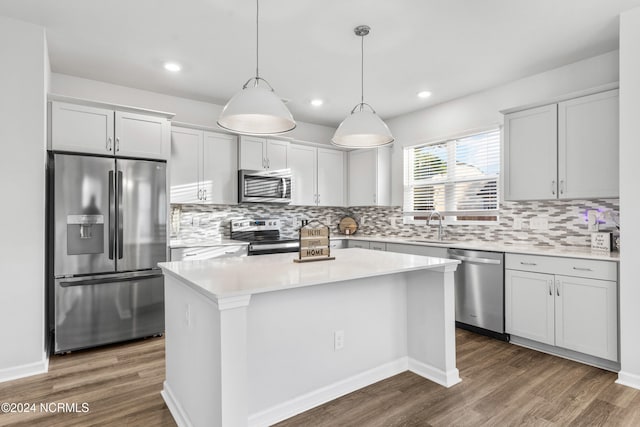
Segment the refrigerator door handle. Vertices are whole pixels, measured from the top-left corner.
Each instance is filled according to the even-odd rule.
[[[118,259],[122,259],[124,254],[123,253],[123,199],[123,172],[118,170],[117,185],[118,213]]]
[[[59,282],[60,287],[81,286],[98,285],[112,283],[120,283],[129,281],[150,279],[155,278],[161,277],[164,275],[161,273],[152,273],[154,274],[138,275],[124,276],[104,278],[100,278],[77,280],[64,280]]]
[[[109,244],[108,257],[110,260],[114,259],[114,251],[115,229],[115,207],[114,203],[115,199],[114,186],[114,171],[109,171],[108,187],[109,199]]]

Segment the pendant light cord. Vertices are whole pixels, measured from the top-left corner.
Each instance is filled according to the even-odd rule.
[[[361,87],[361,103],[364,103],[364,46],[364,35],[361,35]]]
[[[256,85],[258,84],[259,72],[259,0],[256,0]]]

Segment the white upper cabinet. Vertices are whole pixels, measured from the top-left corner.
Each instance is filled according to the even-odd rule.
[[[557,198],[557,106],[553,104],[506,115],[504,129],[505,141],[504,170],[505,200],[524,200],[553,199]]]
[[[289,167],[293,174],[292,205],[337,206],[345,206],[345,152],[340,150],[320,148],[297,144],[291,144],[289,150]]]
[[[183,204],[189,203],[204,204],[237,204],[237,145],[236,138],[230,135],[174,126],[171,133],[170,186],[170,203]]]
[[[116,136],[115,149],[117,155],[130,157],[156,159],[168,159],[170,155],[170,126],[169,122],[166,118],[126,112],[115,111],[115,132]]]
[[[619,102],[618,89],[558,103],[558,164],[559,198],[619,198]]]
[[[505,115],[504,182],[506,200],[533,200],[619,197],[619,124],[618,89],[572,99],[549,105],[511,113]]]
[[[204,133],[202,151],[202,171],[201,180],[204,191],[204,202],[218,204],[236,204],[238,195],[237,187],[238,183],[237,164],[237,141],[236,136],[205,131]]]
[[[114,123],[114,114],[113,110],[91,107],[60,102],[51,102],[51,149],[58,151],[66,151],[108,155],[114,154],[115,146]]]
[[[317,148],[303,145],[291,144],[289,156],[289,164],[292,174],[292,199],[291,204],[296,205],[306,205],[308,206],[317,204]]]
[[[137,113],[117,111],[90,106],[51,101],[51,150],[106,155],[115,155],[128,157],[165,160],[169,158],[170,150],[170,121],[165,117]]]
[[[346,167],[345,160],[346,156],[344,151],[331,149],[317,148],[317,204],[320,206],[345,206],[345,171]]]
[[[289,141],[273,140],[264,138],[248,136],[241,136],[239,146],[239,169],[256,170],[275,170],[288,168],[289,145]]]
[[[189,203],[200,203],[202,198],[202,194],[200,186],[200,179],[202,166],[201,155],[201,151],[203,134],[202,131],[174,126],[171,132],[171,157],[169,162],[170,194],[170,203],[184,204]]]
[[[382,148],[356,150],[348,152],[349,184],[349,206],[386,206],[390,205],[391,186],[390,180],[391,168],[391,147],[380,147]]]

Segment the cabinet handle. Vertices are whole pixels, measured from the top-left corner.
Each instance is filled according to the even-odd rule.
[[[112,137],[108,137],[107,142],[107,151],[111,151],[112,149]]]
[[[317,196],[316,199],[316,204],[319,205],[320,203],[320,194],[315,195]]]
[[[118,137],[116,137],[116,151],[119,152],[120,146],[120,138]]]
[[[549,295],[551,296],[553,295],[552,290],[552,281],[548,281],[548,283]]]
[[[556,195],[556,181],[554,180],[552,180],[552,187],[551,185],[552,191],[552,195]]]
[[[531,266],[536,266],[537,264],[538,263],[528,262],[522,262],[521,260],[520,264],[522,265]]]
[[[223,253],[228,254],[233,254],[236,252],[234,251],[226,251]]]
[[[376,204],[376,195],[374,192],[373,197],[373,203]]]
[[[561,180],[559,181],[560,185],[560,194],[563,194],[564,192],[564,180]]]
[[[202,191],[204,190],[198,190],[198,197],[197,195],[198,200],[202,200]]]
[[[207,189],[203,190],[203,198],[206,202],[207,198],[207,190],[205,190]]]
[[[576,267],[573,267],[573,270],[582,271],[594,271],[590,268]]]
[[[555,283],[556,289],[556,293],[559,298],[560,295],[560,284],[561,286],[560,280],[556,280]]]
[[[268,157],[266,160],[267,163],[267,167],[269,170],[270,166],[270,160]]]

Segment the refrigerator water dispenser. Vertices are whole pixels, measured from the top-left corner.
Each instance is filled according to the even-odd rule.
[[[104,215],[67,215],[67,255],[99,254],[104,252]]]

